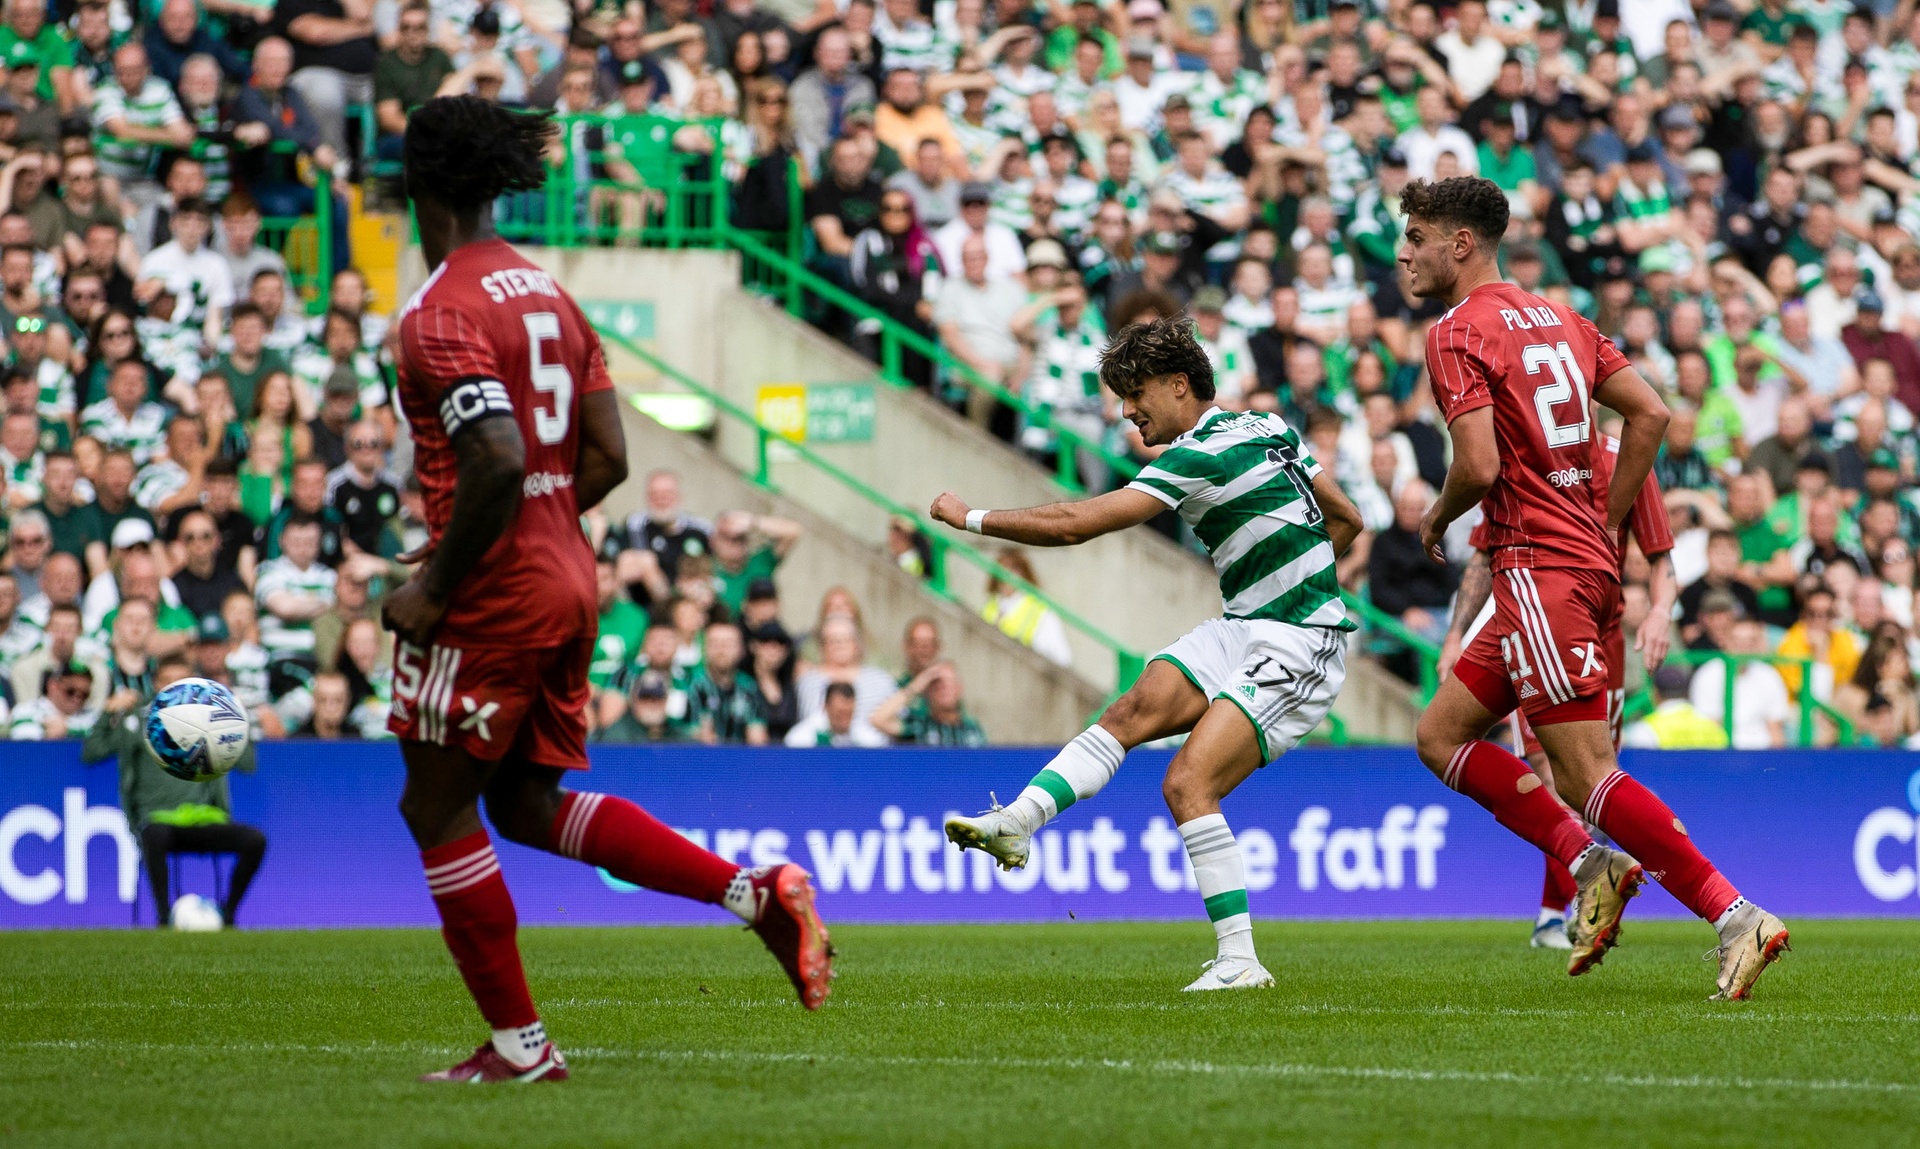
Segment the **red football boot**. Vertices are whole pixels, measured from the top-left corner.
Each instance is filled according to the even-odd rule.
[[[764,867],[749,874],[756,913],[750,926],[785,969],[805,1008],[817,1011],[829,995],[834,952],[826,928],[817,915],[809,874],[795,863]]]
[[[468,1084],[511,1082],[529,1083],[566,1081],[569,1075],[564,1058],[550,1041],[534,1064],[525,1068],[515,1066],[499,1054],[489,1041],[479,1047],[472,1056],[449,1069],[423,1075],[419,1080],[423,1082],[448,1082]]]

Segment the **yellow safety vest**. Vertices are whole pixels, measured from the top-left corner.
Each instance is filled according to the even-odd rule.
[[[1690,703],[1659,707],[1645,719],[1662,749],[1724,749],[1729,745],[1726,731],[1723,725],[1699,714]]]
[[[1032,646],[1041,620],[1047,609],[1042,602],[1030,594],[1021,592],[1012,607],[1003,611],[1001,598],[990,599],[981,611],[982,617],[1025,646]]]

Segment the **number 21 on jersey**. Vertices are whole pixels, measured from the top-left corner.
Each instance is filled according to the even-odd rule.
[[[561,329],[558,316],[550,311],[525,314],[523,318],[529,342],[532,383],[537,392],[553,396],[554,406],[551,412],[537,405],[534,410],[535,434],[541,443],[550,445],[563,441],[568,433],[574,384],[570,371],[563,363],[547,363],[543,356],[544,343],[561,340]]]
[[[1539,375],[1544,368],[1552,374],[1554,381],[1535,389],[1534,404],[1549,450],[1588,442],[1590,435],[1590,412],[1587,381],[1569,344],[1563,341],[1556,344],[1532,344],[1522,350],[1522,363],[1528,375]],[[1559,423],[1553,408],[1571,399],[1577,401],[1577,418],[1575,422]]]

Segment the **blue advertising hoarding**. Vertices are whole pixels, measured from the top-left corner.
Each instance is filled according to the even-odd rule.
[[[1165,752],[1136,752],[1110,787],[1041,833],[1029,868],[1007,874],[944,843],[939,824],[948,812],[980,809],[990,789],[1009,799],[1051,755],[1046,749],[811,751],[679,747],[594,747],[593,770],[573,782],[636,800],[698,842],[742,864],[795,860],[812,871],[831,922],[1037,921],[1194,918],[1202,912],[1179,838],[1159,797]],[[1268,918],[1530,917],[1540,884],[1539,856],[1425,771],[1408,748],[1299,750],[1257,775],[1225,804],[1243,852],[1254,914]],[[1629,753],[1624,765],[1678,810],[1695,839],[1740,888],[1784,916],[1914,916],[1920,912],[1920,757],[1903,752]],[[257,773],[232,779],[236,818],[265,829],[270,849],[241,919],[249,927],[407,926],[437,923],[415,852],[396,811],[403,769],[393,744],[285,743],[262,746]],[[136,847],[118,811],[114,765],[80,766],[75,744],[8,744],[0,749],[0,929],[128,926],[137,898],[151,923]],[[719,923],[730,920],[713,908],[633,889],[572,861],[498,842],[501,861],[525,924]],[[1685,912],[1662,891],[1636,902],[1634,916],[1681,916]],[[186,863],[186,888],[211,893],[206,865]]]

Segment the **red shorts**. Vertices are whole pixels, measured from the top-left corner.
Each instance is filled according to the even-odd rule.
[[[1623,731],[1624,675],[1626,648],[1623,628],[1617,626],[1602,639],[1606,653],[1608,678],[1607,701],[1607,717],[1615,750],[1620,751]],[[1515,718],[1515,725],[1522,737],[1522,757],[1530,757],[1543,751],[1530,723],[1523,715]]]
[[[1621,592],[1617,577],[1601,572],[1575,568],[1501,570],[1493,575],[1494,614],[1462,653],[1454,673],[1487,710],[1499,717],[1519,708],[1533,726],[1608,719],[1612,674],[1608,666],[1622,663],[1615,651],[1619,643]]]
[[[390,730],[400,739],[457,747],[486,762],[512,755],[534,764],[585,770],[586,711],[592,695],[587,676],[595,639],[581,637],[560,646],[530,649],[466,649],[436,644],[427,649],[396,642]]]

